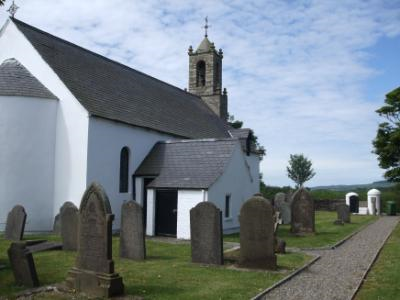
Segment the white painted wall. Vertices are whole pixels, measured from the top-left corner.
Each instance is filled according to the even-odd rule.
[[[159,133],[155,131],[129,125],[97,117],[91,116],[89,122],[88,164],[87,173],[87,184],[97,180],[105,189],[109,197],[115,219],[113,223],[114,229],[118,229],[120,225],[120,213],[121,207],[124,201],[133,199],[132,194],[132,175],[140,164],[144,159],[155,144],[159,141],[170,140],[175,137],[165,134]],[[120,164],[120,155],[121,149],[126,146],[130,149],[129,169],[129,176],[128,193],[119,193],[119,186]],[[141,204],[143,202],[137,201]]]
[[[238,143],[230,160],[223,174],[208,190],[208,201],[212,202],[220,208],[223,214],[223,229],[225,233],[235,232],[239,230],[239,219],[240,209],[243,203],[256,193],[259,193],[259,177],[254,175],[259,173],[258,164],[255,164],[256,160],[250,157],[250,162],[254,169],[251,172],[246,164],[246,156]],[[225,195],[231,194],[231,218],[224,218],[225,204]]]
[[[150,236],[154,236],[155,234],[155,194],[156,194],[154,189],[147,189],[147,205],[146,230],[146,234]]]
[[[47,230],[52,224],[52,210],[53,202],[55,143],[56,117],[58,101],[56,100],[22,97],[8,97],[0,96],[0,194],[0,231],[4,230],[8,212],[17,204],[23,205],[28,215],[27,219],[26,230],[33,231]],[[43,209],[47,207],[51,209]]]
[[[368,209],[368,213],[371,215],[380,215],[381,211],[380,209],[381,207],[381,193],[379,190],[375,189],[370,189],[367,194],[368,200],[367,199]]]
[[[87,146],[88,134],[88,113],[76,99],[50,67],[41,57],[21,32],[17,28],[13,23],[8,21],[0,33],[0,62],[10,58],[15,58],[20,62],[43,84],[59,99],[56,123],[55,159],[54,174],[54,201],[52,206],[41,207],[42,211],[49,210],[53,216],[58,213],[60,206],[66,201],[70,201],[79,206],[81,197],[86,187]],[[50,224],[54,220],[43,220],[43,224]],[[51,230],[52,226],[46,226],[45,230]]]
[[[356,193],[354,192],[350,192],[345,195],[345,199],[346,205],[350,206],[350,197],[354,196],[358,197],[360,196]]]
[[[190,239],[190,210],[194,207],[199,203],[207,200],[207,191],[203,190],[178,190],[178,196],[177,219],[177,239]]]

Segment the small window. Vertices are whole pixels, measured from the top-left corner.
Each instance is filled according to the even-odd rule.
[[[201,60],[201,61],[198,62],[196,68],[196,86],[205,86],[206,67],[205,62]]]
[[[126,193],[128,192],[129,178],[129,148],[127,147],[123,147],[120,154],[120,171],[119,192],[122,193]]]
[[[229,194],[225,196],[225,218],[230,218],[231,216],[231,194],[230,196]]]

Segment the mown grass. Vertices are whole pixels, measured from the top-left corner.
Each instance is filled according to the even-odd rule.
[[[223,266],[206,266],[190,263],[190,245],[182,244],[170,244],[153,241],[147,241],[147,260],[143,262],[136,262],[118,257],[119,249],[119,243],[118,238],[113,238],[113,251],[116,271],[123,277],[126,294],[141,296],[147,299],[248,299],[270,286],[307,262],[311,258],[301,253],[289,253],[285,255],[278,255],[279,270],[275,272],[261,271],[247,271],[234,269],[233,263],[228,263]],[[41,285],[48,285],[64,281],[68,271],[74,264],[76,253],[64,251],[52,251],[33,254],[38,274]],[[0,237],[0,264],[6,264],[6,269],[0,271],[0,298],[13,298],[17,292],[24,290],[24,288],[16,286],[8,263],[6,251],[10,243]],[[71,296],[51,295],[39,295],[36,299],[67,299]],[[35,238],[45,238],[53,240],[59,240],[54,236],[41,236]]]
[[[400,299],[400,231],[400,225],[397,226],[385,245],[363,284],[355,299],[358,300],[379,300]]]
[[[336,212],[317,211],[316,213],[315,222],[316,232],[317,233],[303,236],[296,236],[290,233],[290,225],[280,225],[278,231],[278,237],[286,241],[287,247],[307,248],[324,247],[331,246],[344,238],[364,225],[378,218],[374,216],[367,216],[351,215],[351,224],[345,224],[344,226],[334,225],[333,223],[337,218]],[[224,241],[239,242],[239,234],[224,235]]]

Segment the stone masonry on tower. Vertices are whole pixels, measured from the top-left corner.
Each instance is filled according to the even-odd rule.
[[[196,51],[190,46],[188,51],[189,57],[189,92],[201,97],[210,108],[219,116],[224,120],[227,120],[228,114],[227,93],[225,88],[222,92],[222,65],[223,53],[221,48],[217,53],[214,43],[210,42],[206,35]]]

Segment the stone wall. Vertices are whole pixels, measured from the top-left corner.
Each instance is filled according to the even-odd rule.
[[[336,205],[339,204],[345,203],[345,199],[336,199],[332,200],[328,199],[316,199],[314,203],[315,207],[315,210],[326,211],[335,211],[336,209]]]

